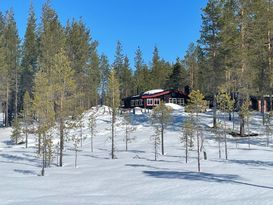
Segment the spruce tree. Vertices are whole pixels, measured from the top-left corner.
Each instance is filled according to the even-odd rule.
[[[167,79],[167,83],[166,87],[169,89],[176,89],[174,90],[180,89],[182,90],[187,84],[187,80],[186,71],[179,59],[176,59],[176,63],[172,66],[172,71],[170,75],[168,81]]]
[[[108,78],[110,70],[109,65],[108,59],[106,55],[102,54],[100,58],[99,66],[100,76],[100,86],[99,90],[100,96],[100,105],[105,105],[106,102],[105,102],[107,86],[108,82]]]
[[[140,47],[138,47],[135,53],[134,62],[135,71],[134,74],[134,94],[138,94],[145,91],[147,89],[145,85],[148,83],[146,82],[145,81],[144,68],[144,64],[143,55],[141,50]]]
[[[22,69],[21,82],[21,97],[22,99],[23,95],[27,90],[32,97],[34,76],[37,71],[38,67],[37,62],[38,64],[38,36],[37,32],[36,19],[33,7],[32,8],[32,4],[30,7],[28,21],[22,49],[22,60],[21,65]]]
[[[4,74],[7,74],[6,89],[6,100],[5,104],[6,114],[6,125],[7,125],[11,122],[13,114],[16,119],[19,110],[18,107],[19,79],[20,74],[19,65],[19,40],[16,23],[14,17],[14,15],[13,10],[9,10],[6,14],[5,19],[5,25],[3,33],[4,35],[4,45],[6,53],[5,55],[7,67],[7,72]]]

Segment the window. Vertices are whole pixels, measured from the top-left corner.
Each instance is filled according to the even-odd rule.
[[[172,103],[184,106],[184,99],[182,98],[169,98],[169,103]]]
[[[125,103],[123,99],[121,102],[121,107],[125,107]]]
[[[155,100],[154,98],[154,105],[159,105],[160,103],[160,99],[156,98]]]
[[[137,100],[135,100],[135,106],[138,106],[139,105],[139,101]]]
[[[139,106],[143,106],[143,100],[141,98],[139,101]]]
[[[134,107],[134,100],[131,100],[131,107]]]
[[[147,99],[147,106],[152,106],[153,104],[153,99]]]

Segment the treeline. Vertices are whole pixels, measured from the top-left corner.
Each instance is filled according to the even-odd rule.
[[[67,65],[71,70],[75,85],[73,89],[77,96],[77,104],[73,106],[83,110],[98,104],[105,104],[105,98],[110,69],[114,69],[120,84],[120,91],[121,97],[138,94],[143,91],[156,88],[177,89],[188,85],[195,90],[199,89],[204,95],[216,96],[219,87],[223,87],[229,92],[239,92],[242,98],[251,95],[263,96],[267,94],[272,94],[273,88],[272,50],[273,6],[272,0],[260,0],[254,1],[246,0],[209,0],[207,6],[203,9],[201,33],[200,38],[196,43],[191,43],[183,59],[177,58],[175,63],[166,62],[159,54],[158,47],[154,48],[151,63],[144,62],[141,49],[138,47],[135,53],[134,63],[130,63],[128,58],[123,52],[121,41],[117,42],[114,62],[110,65],[107,55],[99,55],[97,49],[99,43],[91,37],[90,31],[82,20],[68,20],[66,25],[61,25],[56,11],[46,2],[42,8],[41,23],[37,26],[37,21],[33,8],[30,8],[26,31],[23,41],[19,38],[13,11],[9,10],[4,14],[0,13],[0,96],[5,112],[5,125],[9,126],[23,109],[23,97],[27,91],[33,101],[35,97],[35,84],[39,85],[40,81],[47,82],[53,89],[56,79],[56,66],[59,62],[67,61]],[[54,112],[61,106],[54,101]],[[41,89],[36,88],[36,92],[45,92]],[[56,99],[57,94],[53,93],[51,97]]]

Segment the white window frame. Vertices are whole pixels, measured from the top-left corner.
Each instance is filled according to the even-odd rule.
[[[155,98],[154,97],[153,102],[155,106],[160,104],[160,98]]]
[[[153,106],[154,104],[153,103],[153,99],[149,98],[147,100],[147,106]]]

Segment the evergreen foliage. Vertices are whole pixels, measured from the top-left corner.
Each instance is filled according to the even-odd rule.
[[[156,107],[153,110],[152,117],[151,115],[152,121],[152,123],[155,128],[156,132],[154,132],[160,134],[161,138],[161,154],[163,155],[165,154],[164,149],[164,132],[169,123],[171,119],[171,115],[172,109],[166,106],[164,102],[160,102],[160,104]]]
[[[108,81],[107,98],[107,104],[112,108],[111,115],[112,113],[111,126],[111,149],[111,158],[114,159],[116,158],[115,151],[115,129],[116,117],[118,113],[118,109],[120,105],[120,86],[117,74],[115,69],[113,69],[110,73]]]

